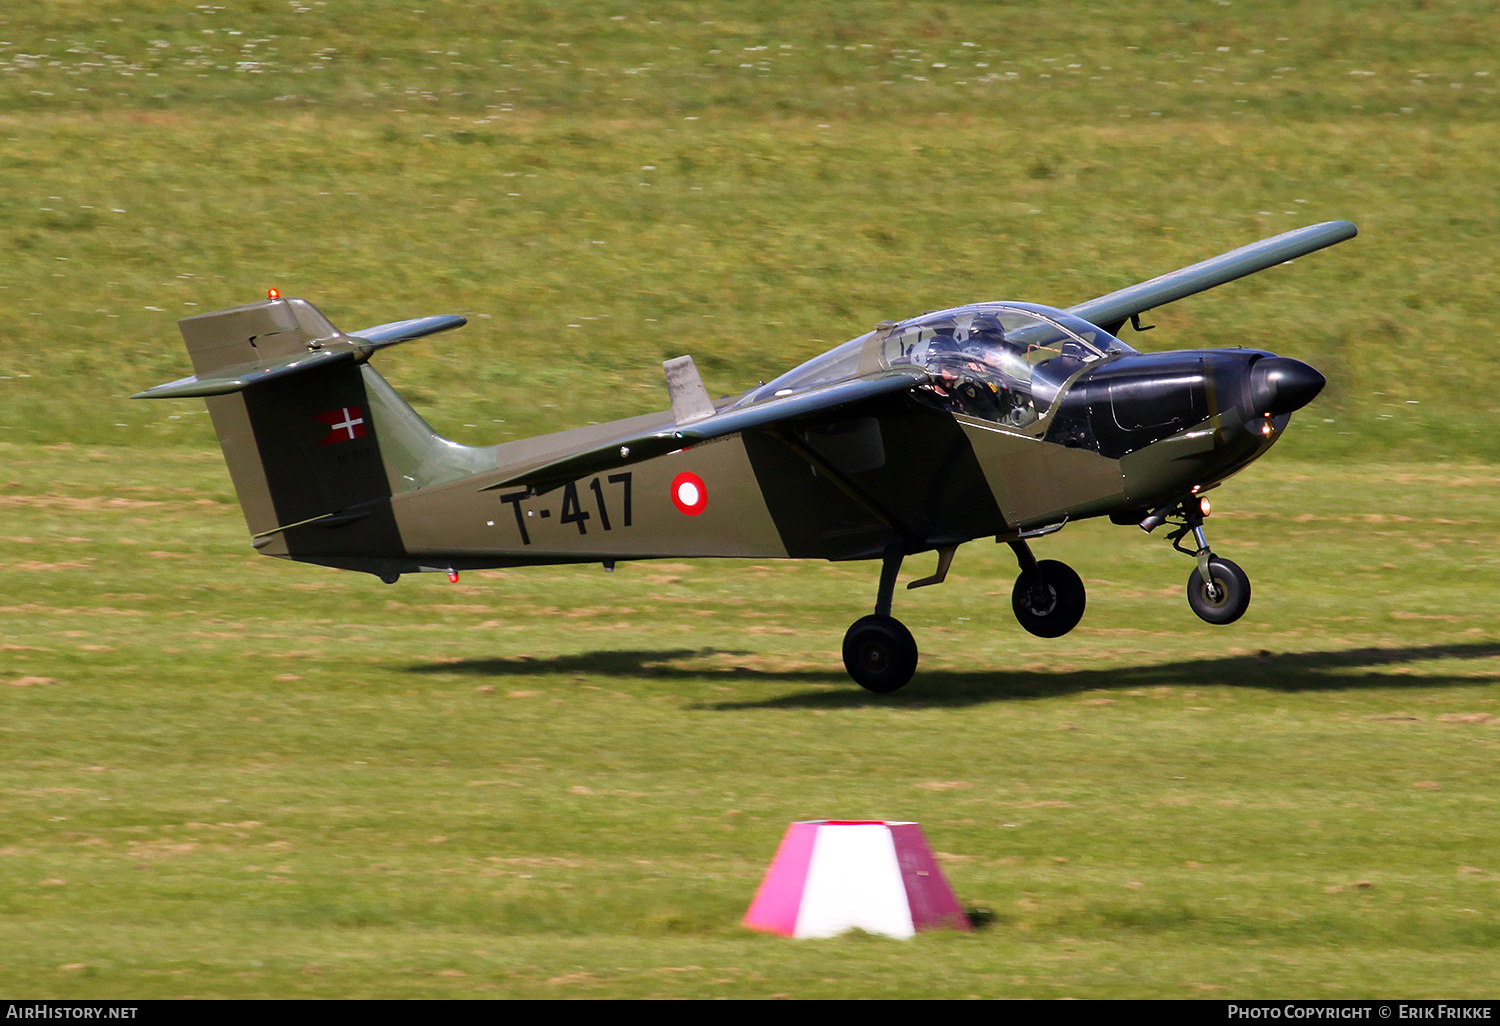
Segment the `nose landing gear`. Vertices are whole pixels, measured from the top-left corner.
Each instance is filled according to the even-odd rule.
[[[1140,525],[1148,531],[1168,521],[1179,524],[1168,537],[1177,551],[1194,556],[1198,564],[1188,579],[1187,598],[1192,611],[1206,622],[1217,625],[1226,625],[1237,621],[1247,610],[1251,597],[1251,587],[1248,575],[1237,564],[1217,556],[1210,549],[1203,530],[1206,501],[1195,497],[1168,511],[1158,511]],[[1182,544],[1182,539],[1191,534],[1198,548],[1190,549]]]

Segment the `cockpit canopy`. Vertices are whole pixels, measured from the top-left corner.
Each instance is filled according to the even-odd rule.
[[[1080,370],[1109,354],[1131,352],[1128,346],[1096,326],[1058,309],[1028,303],[988,302],[929,313],[897,323],[888,322],[792,370],[747,395],[740,404],[752,404],[904,365],[915,365],[929,372],[932,381],[915,391],[918,399],[929,405],[1021,429],[1043,417],[1064,385]]]

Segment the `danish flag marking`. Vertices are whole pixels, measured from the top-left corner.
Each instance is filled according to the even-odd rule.
[[[318,443],[320,446],[349,441],[365,435],[365,423],[361,406],[355,406],[327,412],[318,415],[314,418],[330,427],[328,434]]]

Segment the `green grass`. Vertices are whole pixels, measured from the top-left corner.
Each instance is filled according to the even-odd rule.
[[[1332,469],[1273,457],[1225,489],[1210,527],[1216,546],[1251,570],[1257,593],[1245,622],[1223,630],[1198,623],[1181,595],[1189,562],[1135,531],[1084,523],[1042,544],[1080,569],[1091,588],[1086,622],[1063,642],[1027,637],[1007,612],[1013,565],[1003,546],[966,546],[947,585],[897,598],[925,653],[916,681],[892,697],[868,696],[845,679],[836,657],[840,634],[874,592],[871,566],[727,561],[525,570],[404,581],[399,585],[251,557],[216,457],[184,451],[7,447],[0,642],[0,948],[0,987],[32,996],[623,996],[1261,996],[1484,996],[1492,988],[1497,915],[1500,564],[1493,516],[1500,480],[1488,465],[1351,464]],[[815,818],[911,818],[922,823],[962,901],[995,914],[976,935],[794,942],[751,934],[737,925],[788,821]]]
[[[17,2],[0,11],[0,942],[0,989],[30,996],[1488,996],[1495,976],[1497,733],[1497,365],[1489,353],[1500,273],[1492,227],[1500,217],[1492,3],[1301,4],[339,3],[226,2],[222,4]],[[313,300],[345,329],[426,313],[466,313],[467,329],[380,355],[379,366],[448,435],[487,443],[663,407],[660,360],[690,351],[715,392],[739,391],[887,318],[993,297],[1070,304],[1290,227],[1340,217],[1360,224],[1358,240],[1150,314],[1141,349],[1244,343],[1313,361],[1331,383],[1269,458],[1218,493],[1210,538],[1256,582],[1247,620],[1217,631],[1185,609],[1186,560],[1134,531],[1085,522],[1040,545],[1078,568],[1091,589],[1085,624],[1061,643],[1025,636],[1008,613],[1014,566],[1003,546],[967,545],[947,585],[897,597],[924,653],[917,680],[897,696],[866,696],[838,667],[840,635],[874,595],[871,566],[686,562],[474,574],[398,585],[253,557],[201,406],[123,398],[188,371],[174,320],[281,290]],[[795,943],[745,932],[738,923],[789,820],[865,816],[919,820],[963,901],[995,913],[978,934]]]
[[[692,351],[714,389],[734,393],[884,319],[986,297],[1070,304],[1281,230],[1346,217],[1362,226],[1359,240],[1155,313],[1157,333],[1126,338],[1149,349],[1245,343],[1314,361],[1332,380],[1309,430],[1291,440],[1300,453],[1410,452],[1493,458],[1499,375],[1484,342],[1500,280],[1491,228],[1500,212],[1491,162],[1497,146],[1495,66],[1481,30],[1494,5],[1188,4],[1106,6],[757,4],[752,22],[741,4],[547,5],[434,4],[422,14],[388,4],[119,4],[20,3],[0,19],[0,292],[0,438],[202,445],[180,405],[106,403],[184,372],[175,318],[257,298],[271,285],[313,300],[345,327],[449,310],[474,319],[464,333],[388,357],[446,430],[470,440],[510,437],[660,406],[659,360]]]

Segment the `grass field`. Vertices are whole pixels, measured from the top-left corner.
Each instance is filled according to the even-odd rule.
[[[1092,587],[1086,622],[1063,643],[1030,638],[1009,617],[1010,558],[1002,546],[966,546],[949,583],[898,602],[925,651],[918,679],[894,697],[870,697],[843,677],[836,646],[874,584],[868,566],[645,562],[605,576],[581,567],[380,583],[248,556],[216,459],[207,453],[6,448],[4,610],[4,791],[0,793],[0,990],[25,995],[660,995],[1311,996],[1492,994],[1495,968],[1500,724],[1496,472],[1488,466],[1266,464],[1223,493],[1213,537],[1256,576],[1256,601],[1240,626],[1214,630],[1192,617],[1181,594],[1188,562],[1131,529],[1079,525],[1044,546],[1079,568]],[[870,816],[921,821],[963,902],[994,911],[994,925],[972,936],[791,942],[749,934],[737,925],[789,820]]]
[[[19,996],[1493,996],[1500,936],[1500,671],[1499,370],[1490,356],[1499,279],[1495,3],[1116,4],[318,3],[16,3],[0,11],[0,803],[0,991]],[[1360,224],[1357,240],[1152,314],[1141,349],[1245,343],[1313,361],[1331,382],[1274,453],[1217,494],[1210,539],[1253,575],[1256,598],[1240,625],[1210,629],[1185,608],[1186,560],[1132,529],[1076,524],[1038,548],[1077,567],[1091,589],[1084,625],[1060,643],[1024,635],[1008,612],[1014,565],[1003,546],[965,546],[946,585],[897,597],[924,653],[916,681],[894,697],[867,696],[843,676],[837,644],[875,590],[871,566],[689,562],[481,573],[397,585],[253,557],[205,416],[193,402],[129,403],[123,396],[187,372],[175,319],[260,297],[269,285],[314,301],[345,329],[423,313],[466,313],[469,328],[378,357],[381,368],[448,435],[485,443],[661,407],[660,360],[691,351],[715,391],[736,391],[886,319],[983,297],[1073,303],[1280,230],[1337,217]],[[791,943],[737,926],[788,821],[821,817],[919,820],[964,904],[993,913],[977,934]]]

